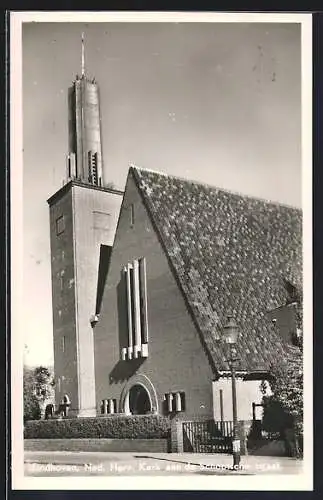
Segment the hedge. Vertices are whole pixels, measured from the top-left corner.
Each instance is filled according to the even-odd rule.
[[[152,439],[165,438],[169,436],[170,428],[170,422],[167,417],[156,415],[128,416],[124,415],[116,415],[105,417],[92,417],[76,418],[57,420],[43,420],[27,421],[24,430],[24,439],[30,439],[77,438],[81,438],[140,439]]]

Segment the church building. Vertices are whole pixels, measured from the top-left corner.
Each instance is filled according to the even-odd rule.
[[[239,328],[237,351],[237,399],[239,420],[250,420],[255,405],[261,402],[260,382],[269,378],[271,365],[291,350],[296,339],[302,335],[302,212],[295,208],[238,194],[196,182],[130,166],[124,192],[108,187],[103,165],[98,84],[84,74],[84,47],[82,43],[82,73],[69,90],[69,151],[67,157],[66,182],[49,200],[50,219],[55,375],[57,404],[66,393],[71,401],[70,416],[82,417],[115,413],[136,414],[155,413],[186,418],[208,418],[232,420],[230,373],[223,331],[228,315],[233,316]]]
[[[131,414],[153,412],[191,418],[199,417],[232,420],[232,408],[229,354],[223,333],[228,315],[232,315],[239,328],[236,364],[238,409],[239,419],[252,420],[253,404],[261,403],[260,381],[269,378],[271,365],[286,355],[287,350],[293,350],[295,338],[301,335],[302,273],[301,214],[297,209],[229,192],[191,181],[138,168],[130,167],[109,264],[98,320],[93,332],[97,413],[118,412]]]

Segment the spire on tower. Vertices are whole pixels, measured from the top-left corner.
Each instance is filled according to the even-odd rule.
[[[85,65],[84,48],[84,31],[82,34],[82,76],[86,75],[85,74]]]

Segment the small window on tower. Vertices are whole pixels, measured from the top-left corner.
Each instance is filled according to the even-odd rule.
[[[63,291],[64,287],[64,271],[62,271],[60,277],[60,290]]]
[[[62,351],[64,354],[65,350],[65,336],[63,336],[61,342],[62,340]]]
[[[56,219],[56,234],[58,235],[65,231],[65,222],[64,217],[63,215]]]
[[[92,151],[89,151],[88,154],[89,174],[89,182],[94,185],[98,185],[98,167],[97,163],[98,159],[96,151],[94,154]]]

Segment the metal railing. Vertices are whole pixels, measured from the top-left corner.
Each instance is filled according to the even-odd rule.
[[[206,421],[193,421],[183,422],[183,443],[185,452],[208,453],[232,453],[233,421],[220,421],[208,420]]]

